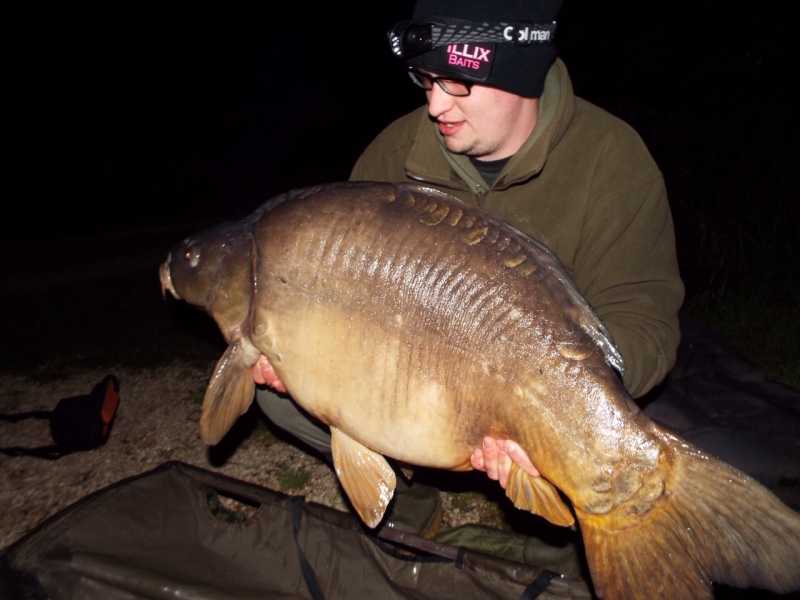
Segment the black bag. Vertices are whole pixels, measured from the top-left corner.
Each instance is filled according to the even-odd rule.
[[[53,411],[33,411],[25,413],[0,415],[0,419],[11,422],[29,418],[50,419],[50,429],[55,445],[34,448],[14,447],[0,448],[0,452],[13,456],[32,456],[50,459],[57,459],[72,452],[90,450],[105,444],[109,436],[119,403],[119,382],[115,376],[109,375],[94,387],[90,394],[65,398],[60,400]]]
[[[330,600],[345,599],[519,599],[592,598],[585,581],[558,576],[554,572],[390,530],[411,554],[400,552],[397,546],[365,532],[359,521],[352,515],[177,462],[169,462],[148,473],[113,485],[73,504],[0,553],[0,596],[30,600],[94,599],[113,600],[194,598],[211,600],[257,598]],[[214,510],[217,493],[253,507],[254,513],[247,518],[230,509]]]

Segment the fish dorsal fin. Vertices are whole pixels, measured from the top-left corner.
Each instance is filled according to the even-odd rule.
[[[557,490],[552,484],[542,477],[531,476],[514,463],[511,467],[506,489],[506,493],[516,507],[540,515],[555,525],[564,526],[571,526],[575,521],[574,517],[559,495]]]
[[[331,427],[331,447],[335,470],[340,481],[351,502],[363,521],[368,527],[373,528],[379,524],[393,495],[396,483],[395,473],[382,455],[369,449],[362,444],[354,440],[335,427]]]
[[[238,418],[247,411],[253,399],[255,390],[251,369],[261,353],[247,339],[241,339],[229,346],[218,362],[205,394],[200,421],[200,438],[207,444],[216,445],[230,429]]]

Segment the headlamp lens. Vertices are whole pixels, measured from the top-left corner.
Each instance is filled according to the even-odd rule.
[[[397,23],[391,27],[388,33],[389,42],[393,53],[400,58],[407,58],[419,55],[433,48],[431,36],[431,24],[420,25],[408,20]]]

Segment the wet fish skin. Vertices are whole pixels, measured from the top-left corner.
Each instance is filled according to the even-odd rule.
[[[754,481],[656,426],[632,402],[610,365],[624,366],[606,330],[552,254],[536,242],[483,211],[433,191],[389,184],[343,184],[331,187],[296,191],[272,200],[248,218],[193,237],[177,247],[161,270],[162,286],[213,315],[230,344],[209,385],[201,421],[202,439],[215,444],[252,401],[253,384],[249,368],[263,352],[291,394],[304,408],[331,426],[336,470],[356,509],[371,527],[379,522],[395,484],[383,454],[409,463],[457,470],[469,468],[469,454],[486,434],[515,439],[524,447],[544,477],[534,479],[513,467],[507,492],[515,504],[563,525],[574,519],[553,486],[569,497],[586,541],[587,555],[598,595],[612,598],[711,597],[710,581],[787,591],[800,588],[800,518]]]
[[[243,335],[239,328],[248,321],[251,303],[253,274],[251,260],[253,246],[252,225],[247,219],[232,223],[225,223],[205,231],[199,236],[191,236],[179,244],[171,251],[167,261],[160,266],[162,293],[168,290],[178,299],[182,299],[206,311],[214,318],[227,341],[238,335]]]

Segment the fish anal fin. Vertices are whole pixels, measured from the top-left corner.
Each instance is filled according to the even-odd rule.
[[[384,457],[351,438],[335,427],[331,427],[331,448],[335,470],[342,485],[356,511],[367,526],[373,528],[379,524],[393,495],[396,483],[396,475]]]
[[[599,597],[641,600],[655,598],[713,599],[712,582],[745,588],[752,587],[784,593],[800,589],[800,516],[782,503],[767,489],[734,468],[659,429],[671,469],[666,471],[665,492],[646,512],[639,514],[641,499],[623,505],[606,514],[590,515],[576,508],[594,586]]]
[[[564,526],[571,526],[575,521],[574,516],[561,498],[556,488],[548,481],[541,477],[535,477],[528,474],[515,463],[512,463],[506,488],[506,493],[516,507],[540,515],[555,525]]]
[[[247,411],[254,398],[255,386],[251,370],[260,353],[253,345],[242,339],[230,345],[218,362],[205,394],[199,425],[201,438],[206,444],[215,445],[223,438],[239,417]]]

